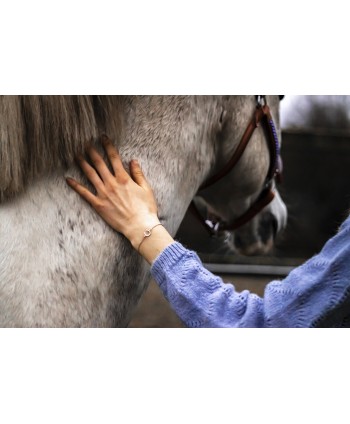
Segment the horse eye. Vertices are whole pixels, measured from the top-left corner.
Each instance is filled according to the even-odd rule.
[[[286,96],[283,95],[279,95],[279,99],[280,101]]]

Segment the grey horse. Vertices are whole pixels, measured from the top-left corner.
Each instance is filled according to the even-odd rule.
[[[137,158],[154,191],[159,208],[159,219],[173,236],[176,232],[190,203],[205,180],[223,166],[236,147],[256,107],[255,96],[1,96],[0,104],[0,327],[126,327],[131,318],[133,311],[149,282],[149,266],[133,249],[127,240],[107,226],[91,207],[66,185],[64,176],[70,176],[88,185],[73,158],[92,143],[100,149],[97,139],[101,133],[107,133],[118,147],[126,169],[131,158]],[[230,173],[202,193],[203,198],[227,223],[241,214],[258,196],[264,183],[270,160],[270,154],[262,128],[257,128],[241,159]],[[270,246],[276,231],[284,227],[286,220],[286,208],[277,193],[272,203],[239,230],[240,242],[248,253],[263,251]],[[279,96],[266,96],[278,131]],[[263,220],[268,236],[262,240],[257,229]],[[274,223],[265,220],[267,215],[272,216]]]

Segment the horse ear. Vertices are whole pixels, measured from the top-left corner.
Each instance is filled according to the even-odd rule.
[[[279,100],[281,101],[284,97],[284,95],[279,95]]]

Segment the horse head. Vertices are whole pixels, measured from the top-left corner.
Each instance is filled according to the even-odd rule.
[[[215,160],[210,172],[198,193],[202,201],[206,203],[207,213],[206,223],[212,233],[225,233],[225,240],[230,248],[244,254],[250,255],[267,253],[272,247],[276,236],[284,229],[287,219],[287,210],[276,188],[276,179],[281,178],[280,139],[279,114],[279,96],[241,96],[224,98],[215,137]]]

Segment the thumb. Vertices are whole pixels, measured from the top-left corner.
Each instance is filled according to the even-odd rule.
[[[146,188],[148,187],[148,183],[137,160],[132,160],[130,164],[130,167],[131,175],[134,181],[139,185],[144,188]]]

